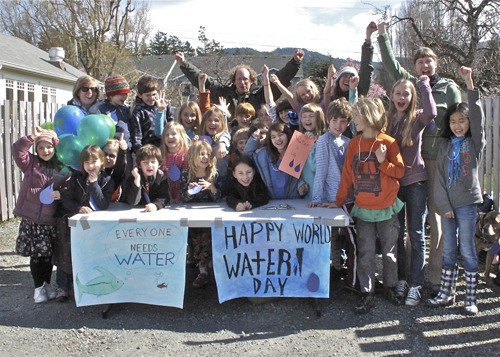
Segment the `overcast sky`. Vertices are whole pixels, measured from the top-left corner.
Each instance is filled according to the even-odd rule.
[[[159,31],[165,32],[170,36],[176,36],[182,41],[189,41],[194,48],[199,45],[197,38],[199,27],[205,26],[207,38],[221,43],[225,48],[238,47],[248,47],[263,51],[271,51],[278,47],[304,48],[342,58],[350,57],[359,61],[361,46],[364,40],[366,26],[372,20],[377,21],[381,19],[380,15],[374,15],[374,6],[383,9],[386,4],[390,6],[390,14],[397,12],[402,1],[386,0],[368,0],[364,1],[344,0],[252,0],[245,1],[212,0],[150,0],[153,34]]]

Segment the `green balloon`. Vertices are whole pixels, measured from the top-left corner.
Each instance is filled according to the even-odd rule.
[[[55,131],[55,127],[53,122],[46,122],[42,124],[41,123],[41,128],[48,130],[52,130]]]
[[[59,137],[59,143],[57,147],[57,156],[61,162],[68,166],[78,167],[80,164],[80,156],[81,152],[85,146],[82,144],[77,136],[72,134],[64,134]]]
[[[111,139],[115,137],[116,131],[116,126],[112,118],[109,116],[105,114],[98,114],[100,115],[105,119],[109,127],[110,132],[109,139]]]
[[[81,120],[77,129],[77,135],[79,140],[85,145],[96,145],[102,147],[106,144],[110,134],[110,130],[106,120],[100,115],[92,114],[86,116]]]

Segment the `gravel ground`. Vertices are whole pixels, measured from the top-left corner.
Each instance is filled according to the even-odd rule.
[[[488,288],[481,279],[478,291],[480,313],[472,318],[462,315],[465,289],[462,281],[458,288],[458,304],[449,308],[431,309],[421,304],[415,307],[397,307],[379,297],[375,308],[368,315],[360,316],[353,314],[352,308],[359,298],[356,294],[342,289],[340,282],[332,282],[331,298],[314,301],[306,299],[280,299],[254,305],[246,299],[238,299],[219,304],[214,285],[197,292],[187,285],[184,310],[140,304],[125,304],[115,305],[105,320],[101,317],[106,305],[76,308],[73,301],[66,303],[49,302],[43,305],[35,305],[32,298],[33,290],[28,258],[19,257],[13,251],[19,221],[14,220],[0,225],[0,356],[44,355],[57,356],[232,356],[236,355],[261,356],[301,356],[305,355],[324,356],[346,355],[351,356],[367,355],[384,356],[408,355],[417,356],[439,355],[450,356],[500,356],[500,291]],[[196,272],[188,267],[187,281],[192,281]],[[321,310],[321,316],[317,316],[317,310]]]

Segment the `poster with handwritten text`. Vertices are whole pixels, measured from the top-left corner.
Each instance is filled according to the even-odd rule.
[[[332,227],[314,224],[312,219],[298,219],[285,221],[255,222],[248,221],[242,222],[230,221],[216,222],[212,223],[212,243],[214,272],[216,279],[220,303],[232,299],[242,297],[308,297],[325,298],[329,297],[330,257],[330,240]]]
[[[314,145],[314,139],[308,137],[299,131],[295,131],[293,134],[289,144],[278,169],[296,178],[300,178],[303,169],[306,161],[311,150]]]
[[[71,228],[73,275],[76,306],[82,306],[129,302],[168,306],[182,308],[184,299],[186,261],[187,227],[181,227],[179,222],[164,222],[158,221],[142,222],[95,221],[82,219],[76,222],[75,226]]]

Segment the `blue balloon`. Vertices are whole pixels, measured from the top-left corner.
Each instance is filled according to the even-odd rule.
[[[65,134],[70,134],[77,135],[77,129],[81,120],[85,117],[85,114],[79,107],[71,105],[66,106],[62,107],[55,113],[54,118],[54,127],[56,132],[59,136]]]
[[[80,141],[85,145],[97,145],[103,147],[106,143],[110,135],[110,128],[106,120],[102,115],[93,114],[85,116],[81,121],[77,129],[77,134]]]
[[[59,143],[57,149],[57,156],[61,162],[68,166],[80,166],[80,155],[85,145],[84,145],[79,141],[78,137],[72,134],[64,134],[59,137]]]

